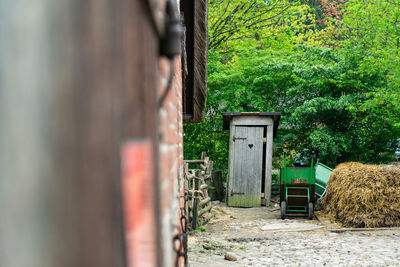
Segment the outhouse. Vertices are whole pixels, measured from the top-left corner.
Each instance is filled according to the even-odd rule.
[[[256,207],[261,205],[261,199],[264,198],[266,205],[269,205],[271,197],[271,177],[272,165],[273,139],[276,135],[281,114],[277,112],[227,112],[223,114],[223,129],[230,130],[229,153],[229,167],[227,183],[227,205],[237,207]]]

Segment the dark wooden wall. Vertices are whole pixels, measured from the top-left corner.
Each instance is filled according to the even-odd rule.
[[[204,120],[207,95],[207,73],[208,51],[208,0],[185,0],[180,2],[181,11],[184,19],[185,29],[184,56],[182,61],[183,67],[183,104],[184,122],[191,123],[200,122]]]
[[[125,261],[120,179],[120,144],[126,140],[133,138],[149,138],[156,145],[156,102],[158,51],[158,37],[154,28],[146,1],[110,0],[65,1],[59,0],[3,0],[0,12],[0,119],[0,237],[0,266],[15,267],[125,266]]]

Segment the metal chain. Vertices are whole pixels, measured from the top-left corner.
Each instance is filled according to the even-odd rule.
[[[180,218],[180,222],[181,232],[180,234],[176,234],[173,239],[174,249],[177,254],[176,261],[176,266],[179,267],[179,259],[183,257],[184,261],[184,267],[188,267],[187,246],[188,236],[187,232],[188,224],[188,219],[186,211],[188,196],[188,192],[189,191],[185,190],[184,195],[179,197],[184,198],[184,205],[180,210],[181,217]],[[180,249],[183,248],[183,251]]]

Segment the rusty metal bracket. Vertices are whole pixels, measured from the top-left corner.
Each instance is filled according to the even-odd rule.
[[[168,0],[166,6],[166,13],[167,15],[165,21],[165,35],[161,38],[160,47],[160,55],[164,55],[170,59],[174,58],[177,55],[181,54],[182,39],[184,35],[184,28],[182,25],[179,15],[177,7],[174,1]]]

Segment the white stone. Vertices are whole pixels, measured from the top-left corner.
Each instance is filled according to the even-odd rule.
[[[224,256],[224,260],[225,259],[229,261],[237,261],[238,259],[238,257],[235,253],[231,252],[226,252]]]

